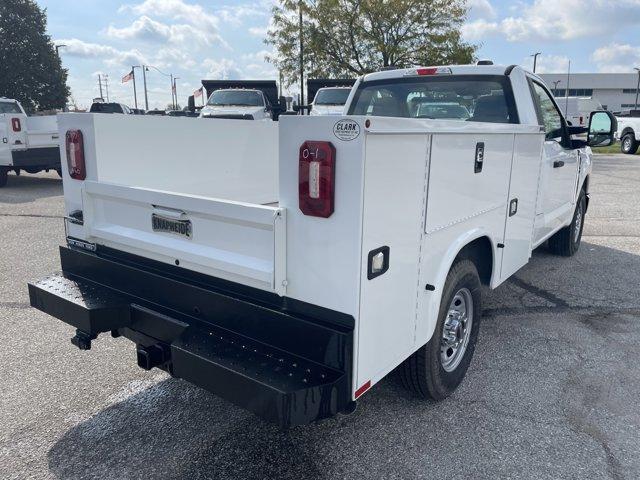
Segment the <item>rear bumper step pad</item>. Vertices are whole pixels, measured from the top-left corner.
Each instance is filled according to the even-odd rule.
[[[123,335],[137,343],[138,364],[143,368],[161,367],[177,377],[182,378],[210,391],[284,428],[332,416],[346,409],[350,401],[349,376],[343,371],[321,364],[209,323],[190,321],[189,317],[175,312],[177,317],[156,311],[152,305],[141,306],[139,300],[100,284],[78,276],[63,273],[49,276],[28,286],[32,306],[75,327],[78,331],[72,342],[80,348],[89,349],[92,340],[100,333],[110,331],[116,336]]]

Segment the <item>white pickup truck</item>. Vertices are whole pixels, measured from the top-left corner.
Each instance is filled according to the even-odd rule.
[[[615,138],[620,141],[621,152],[627,154],[634,154],[637,152],[640,145],[640,117],[617,117],[618,126]]]
[[[66,145],[63,166],[67,245],[60,247],[62,271],[29,285],[31,305],[75,327],[72,343],[85,350],[103,332],[135,342],[138,363],[143,369],[159,368],[202,387],[285,428],[352,411],[358,398],[399,365],[405,385],[419,396],[439,400],[451,394],[461,382],[472,359],[481,319],[481,284],[496,288],[530,260],[532,250],[547,241],[552,252],[569,257],[578,250],[588,199],[592,146],[612,143],[616,120],[607,111],[592,114],[587,141],[570,138],[586,130],[568,126],[542,79],[516,66],[454,66],[405,69],[375,73],[359,78],[349,97],[346,116],[285,116],[278,122],[185,122],[178,118],[62,114],[58,124]],[[464,105],[465,119],[433,119],[420,115],[415,103],[444,101]]]
[[[58,129],[55,115],[45,116],[27,116],[21,104],[16,100],[4,98],[0,98],[0,156],[0,188],[6,185],[8,172],[13,170],[17,175],[23,170],[29,173],[36,173],[43,170],[56,169],[61,175]]]

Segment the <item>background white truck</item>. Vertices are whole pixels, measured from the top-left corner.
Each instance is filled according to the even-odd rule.
[[[23,171],[30,173],[36,173],[43,170],[56,169],[61,175],[58,129],[55,115],[43,116],[27,116],[20,103],[12,99],[0,98],[0,188],[6,185],[8,171],[15,171],[16,175]]]
[[[618,126],[616,134],[616,139],[620,141],[621,152],[627,154],[635,154],[640,146],[640,117],[630,117],[632,116],[625,117],[619,116],[617,118]]]
[[[232,119],[266,121],[276,120],[283,109],[281,100],[278,96],[278,89],[275,81],[247,80],[202,80],[203,87],[208,96],[207,103],[200,111],[200,118],[215,119]]]
[[[71,343],[88,350],[100,332],[134,341],[139,365],[147,370],[156,367],[201,386],[285,428],[351,411],[359,397],[399,365],[404,384],[419,396],[443,399],[460,384],[471,361],[480,325],[482,284],[495,288],[529,261],[532,250],[548,240],[552,252],[571,256],[579,247],[588,200],[591,153],[586,141],[570,138],[585,129],[568,127],[550,93],[538,77],[518,67],[464,66],[417,68],[369,74],[358,80],[347,103],[348,115],[340,117],[286,116],[279,122],[184,122],[173,118],[63,114],[58,118],[67,153],[63,166],[68,245],[60,247],[62,271],[29,285],[31,305],[77,328]],[[412,99],[439,102],[456,98],[472,116],[464,120],[417,118]],[[590,120],[589,144],[611,144],[616,120],[607,112],[596,112]]]

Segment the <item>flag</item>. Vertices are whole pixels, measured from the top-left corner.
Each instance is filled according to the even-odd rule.
[[[132,70],[131,72],[126,75],[122,77],[122,83],[125,83],[133,79],[134,77],[134,71]]]
[[[195,99],[196,98],[202,96],[203,92],[203,87],[201,87],[195,91],[194,92],[193,94]]]

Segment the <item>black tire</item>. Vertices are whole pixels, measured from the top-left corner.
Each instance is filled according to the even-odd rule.
[[[635,140],[635,135],[632,133],[626,133],[621,139],[621,152],[625,154],[635,154],[640,146],[640,143]]]
[[[462,381],[472,359],[479,330],[481,313],[481,284],[477,269],[472,261],[465,259],[456,262],[451,269],[448,275],[444,286],[438,320],[432,337],[428,343],[417,351],[402,364],[399,370],[403,386],[418,396],[425,399],[429,398],[438,401],[450,396]],[[451,371],[446,371],[443,367],[443,362],[441,352],[445,322],[449,316],[449,308],[456,294],[465,288],[470,292],[472,308],[472,320],[468,343],[456,367]]]
[[[567,257],[573,256],[579,249],[583,230],[586,211],[586,197],[583,189],[581,190],[574,213],[571,224],[559,231],[550,238],[548,243],[550,251],[554,254]]]
[[[7,170],[4,169],[0,169],[0,188],[6,186],[8,177],[8,173]]]
[[[62,178],[62,169],[60,168],[56,168],[56,171],[60,178]]]

